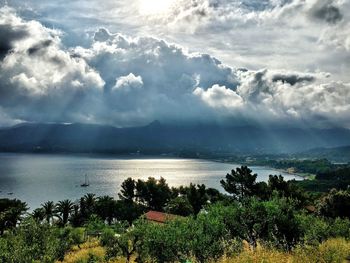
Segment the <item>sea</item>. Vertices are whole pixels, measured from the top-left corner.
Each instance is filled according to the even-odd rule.
[[[208,187],[212,187],[224,192],[220,184],[220,180],[233,169],[240,166],[240,164],[231,164],[199,159],[187,159],[155,156],[151,157],[135,156],[77,155],[39,154],[26,154],[0,153],[0,198],[16,198],[26,202],[32,211],[46,201],[50,200],[55,202],[66,199],[77,200],[87,193],[93,193],[97,196],[109,195],[117,198],[121,183],[128,177],[145,180],[149,177],[159,178],[164,177],[170,186],[188,185],[191,183],[204,184]],[[301,180],[300,177],[270,168],[259,166],[251,166],[252,171],[258,174],[257,181],[267,181],[270,174],[282,175],[287,180]],[[85,175],[89,183],[89,187],[81,187],[85,180]]]

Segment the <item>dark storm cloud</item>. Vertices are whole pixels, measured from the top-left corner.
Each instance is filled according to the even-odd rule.
[[[329,23],[334,24],[342,20],[343,16],[339,8],[335,5],[333,0],[320,0],[315,3],[311,10],[311,14],[313,18],[324,21]]]
[[[293,74],[286,75],[288,74],[277,74],[272,77],[272,81],[275,82],[280,81],[283,83],[288,83],[291,85],[295,85],[296,83],[305,82],[311,82],[315,80],[315,77],[310,75],[304,75],[306,76],[301,75]]]
[[[19,28],[12,28],[10,24],[2,24],[4,25],[0,25],[0,60],[2,60],[8,53],[13,47],[13,43],[14,41],[22,39],[28,36],[28,33],[23,29]]]
[[[0,26],[6,27],[10,35],[21,29],[24,33],[23,37],[12,40],[13,49],[0,64],[0,123],[8,123],[8,120],[35,121],[85,122],[109,124],[120,126],[131,126],[145,124],[156,119],[167,122],[181,121],[192,122],[209,122],[234,120],[238,123],[259,122],[269,126],[277,122],[298,124],[303,121],[317,125],[321,115],[322,123],[328,122],[342,125],[350,122],[350,84],[339,82],[326,82],[321,73],[303,73],[285,70],[260,70],[236,69],[222,63],[213,56],[202,53],[193,53],[180,46],[153,37],[133,37],[111,32],[104,28],[99,29],[95,34],[91,34],[89,45],[72,47],[68,49],[62,44],[62,32],[47,28],[37,21],[24,21],[10,9],[1,9]]]
[[[53,41],[51,39],[47,39],[49,40],[42,41],[34,45],[27,50],[28,54],[30,55],[34,55],[38,53],[42,50],[44,50],[48,47],[53,44]]]
[[[80,116],[81,121],[85,116],[85,103],[91,103],[99,92],[104,84],[98,73],[89,67],[84,60],[77,58],[72,58],[68,52],[62,48],[60,38],[61,32],[47,28],[36,21],[24,21],[16,15],[13,9],[0,7],[0,24],[1,32],[6,33],[7,38],[11,44],[11,52],[6,52],[6,58],[0,62],[0,107],[3,116],[11,117],[15,120],[36,121],[58,121],[68,120],[74,116]]]
[[[95,32],[94,36],[94,40],[97,41],[103,42],[108,40],[112,36],[108,31],[108,30],[104,28],[100,28],[99,30]]]

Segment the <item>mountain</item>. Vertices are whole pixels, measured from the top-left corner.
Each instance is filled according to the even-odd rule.
[[[315,148],[298,154],[298,156],[306,158],[315,158],[319,159],[324,158],[334,162],[345,163],[350,162],[350,145],[346,146],[339,147],[325,148]]]
[[[36,123],[26,123],[11,127],[0,129],[0,151],[23,152],[65,152],[110,153],[132,153],[139,152],[147,154],[176,153],[186,151],[211,153],[215,152],[238,153],[290,153],[306,151],[318,147],[335,147],[350,145],[350,130],[341,128],[323,129],[279,128],[273,128],[269,129],[252,126],[233,127],[214,125],[176,125],[162,124],[157,120],[146,126],[127,128],[118,128],[111,126],[88,124],[58,124]]]

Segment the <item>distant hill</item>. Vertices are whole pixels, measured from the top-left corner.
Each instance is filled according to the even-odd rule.
[[[0,129],[0,151],[23,152],[63,152],[108,153],[122,154],[139,152],[146,154],[176,153],[183,152],[204,152],[211,153],[218,152],[259,154],[264,153],[287,153],[304,152],[313,148],[337,147],[346,145],[350,145],[350,130],[338,128],[328,129],[273,128],[269,129],[251,126],[233,127],[214,125],[199,125],[187,126],[162,124],[156,121],[146,126],[127,128],[118,128],[110,126],[87,124],[60,124],[26,123],[11,127]]]
[[[299,154],[300,157],[311,158],[317,158],[319,159],[324,158],[334,162],[346,163],[350,162],[350,145],[346,146],[339,147],[325,148],[315,148],[304,152]]]

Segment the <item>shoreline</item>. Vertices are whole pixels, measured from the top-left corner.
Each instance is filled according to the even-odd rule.
[[[298,177],[303,180],[312,180],[314,179],[310,177],[316,176],[314,174],[306,173],[291,173],[286,170],[287,169],[282,169],[269,166],[251,163],[235,163],[228,161],[217,159],[205,159],[208,160],[220,163],[230,164],[234,164],[240,166],[257,167],[261,167],[273,170],[297,177]]]

